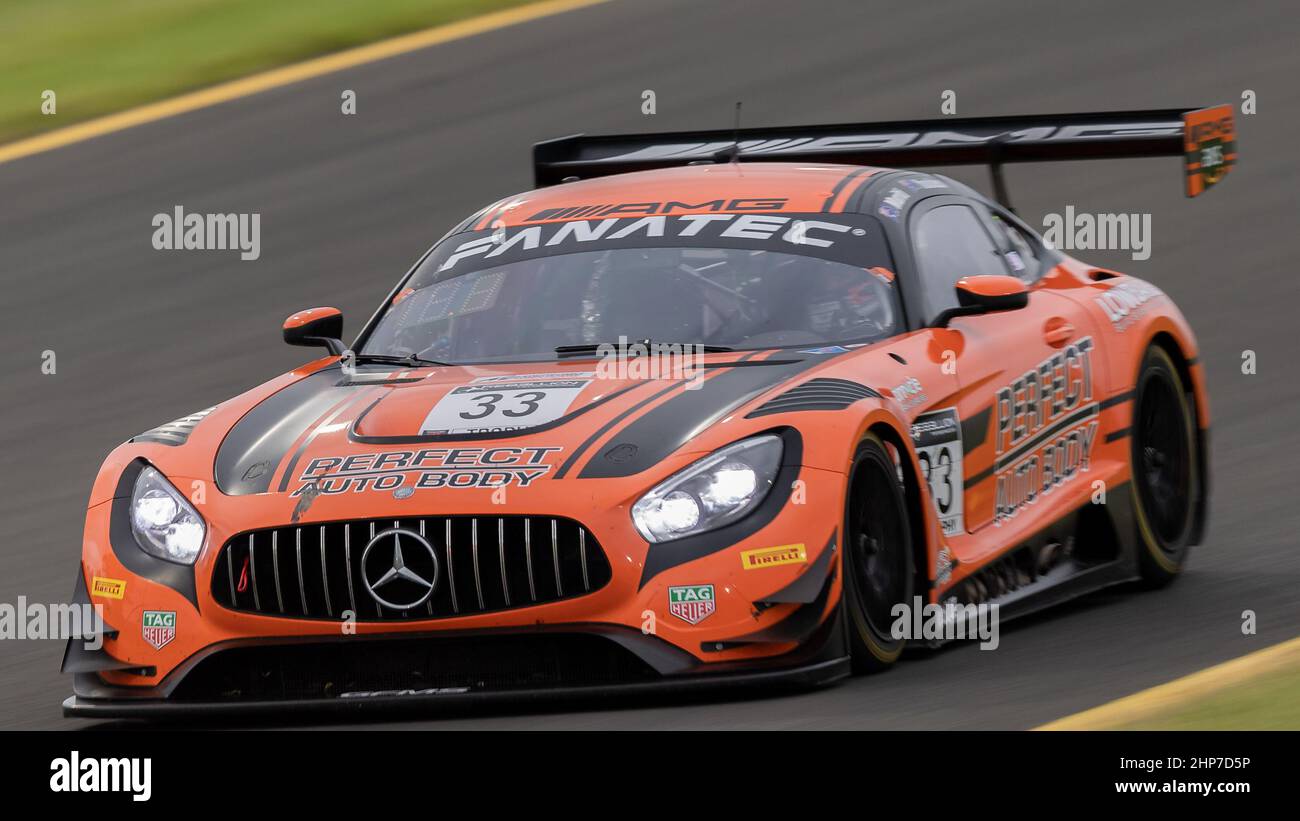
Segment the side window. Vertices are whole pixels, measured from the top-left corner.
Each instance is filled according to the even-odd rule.
[[[912,236],[927,322],[944,310],[958,305],[954,284],[964,276],[1006,273],[1001,254],[974,211],[968,205],[941,205],[922,214]]]
[[[995,213],[991,215],[995,230],[999,235],[999,242],[1003,247],[1002,254],[1012,274],[1029,284],[1037,280],[1040,273],[1041,263],[1037,253],[1035,243],[1015,224]]]

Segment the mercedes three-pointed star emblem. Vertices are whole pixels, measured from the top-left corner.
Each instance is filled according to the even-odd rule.
[[[416,531],[395,527],[377,533],[366,546],[361,559],[362,579],[372,598],[381,605],[397,610],[406,611],[422,604],[429,599],[436,587],[440,569],[437,555],[432,545]],[[403,552],[403,543],[415,551],[409,556]]]

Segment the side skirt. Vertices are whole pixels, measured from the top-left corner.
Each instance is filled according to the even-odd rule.
[[[1140,579],[1131,482],[1109,488],[1106,505],[1085,504],[1015,546],[939,595],[939,604],[954,601],[958,604],[998,604],[1000,621],[1022,617],[1108,587]]]

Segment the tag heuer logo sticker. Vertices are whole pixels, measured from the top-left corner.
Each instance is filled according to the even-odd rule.
[[[172,611],[144,611],[142,618],[142,635],[145,641],[157,650],[161,649],[176,637],[176,613]]]
[[[714,585],[703,585],[673,586],[668,588],[669,613],[693,625],[697,624],[715,612]]]

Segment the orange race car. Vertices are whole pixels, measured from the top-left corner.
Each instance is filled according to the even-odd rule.
[[[89,498],[76,600],[103,606],[102,646],[70,641],[62,669],[76,675],[67,715],[118,716],[370,705],[783,681],[812,684],[894,664],[907,640],[897,616],[921,601],[957,617],[996,604],[1005,618],[1128,579],[1160,585],[1175,577],[1204,530],[1208,489],[1205,379],[1192,332],[1170,299],[1149,283],[1067,257],[1049,247],[1005,205],[1003,162],[1182,155],[1189,196],[1218,181],[1236,160],[1231,108],[1201,109],[558,139],[535,147],[538,189],[495,203],[454,228],[411,269],[348,349],[339,311],[321,307],[290,316],[282,331],[289,344],[326,347],[329,354],[221,404],[138,435],[109,454]],[[944,176],[876,167],[989,163],[997,203]]]

